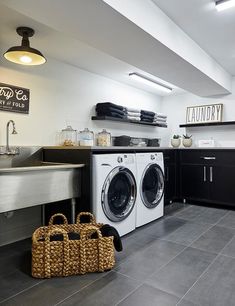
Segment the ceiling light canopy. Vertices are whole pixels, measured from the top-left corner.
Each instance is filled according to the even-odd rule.
[[[172,92],[172,88],[169,87],[156,81],[149,78],[138,73],[130,73],[129,76],[134,79],[154,88],[165,92],[168,93]]]
[[[230,8],[235,7],[235,0],[217,0],[216,3],[216,7],[218,11],[220,11],[225,10]]]
[[[19,27],[15,30],[21,37],[22,35],[22,41],[21,46],[15,46],[8,49],[4,54],[4,56],[7,60],[17,64],[33,66],[34,65],[40,65],[45,63],[46,61],[45,57],[42,54],[39,50],[30,47],[29,38],[33,36],[34,34],[34,30],[30,28],[26,27]]]

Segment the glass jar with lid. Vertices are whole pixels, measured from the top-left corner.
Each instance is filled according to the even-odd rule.
[[[76,146],[77,144],[77,130],[75,130],[71,127],[73,126],[68,125],[66,128],[61,131],[61,140],[60,142],[62,146]]]
[[[83,129],[85,130],[79,132],[79,140],[80,146],[93,146],[94,144],[94,133],[87,128]]]
[[[103,129],[102,131],[98,133],[97,140],[97,145],[100,146],[105,146],[103,147],[111,146],[111,133],[107,132],[106,129]]]

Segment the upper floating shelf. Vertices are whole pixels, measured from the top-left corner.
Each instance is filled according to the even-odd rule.
[[[187,127],[196,127],[211,126],[220,126],[231,125],[235,125],[235,121],[229,121],[225,122],[218,122],[206,123],[190,124],[183,124],[179,125],[180,128]]]
[[[143,125],[158,127],[167,128],[167,126],[163,126],[159,124],[153,123],[144,122],[138,121],[137,122],[126,119],[116,118],[108,116],[92,116],[91,119],[94,120],[106,120],[120,122],[136,124]]]

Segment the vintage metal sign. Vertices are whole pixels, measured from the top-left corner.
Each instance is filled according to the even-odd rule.
[[[29,112],[29,103],[30,93],[29,89],[22,88],[7,84],[1,83],[0,84],[0,111],[4,111],[22,113],[28,114]]]
[[[213,104],[209,105],[205,105],[197,106],[187,107],[186,116],[186,123],[189,124],[205,123],[214,122],[221,122],[222,118],[223,104]]]

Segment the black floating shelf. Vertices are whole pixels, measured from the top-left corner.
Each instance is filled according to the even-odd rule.
[[[222,126],[231,125],[235,125],[235,121],[229,121],[225,122],[216,122],[206,123],[190,124],[183,124],[179,125],[180,128],[187,127],[197,127],[212,126]]]
[[[163,126],[159,124],[154,123],[142,122],[137,122],[126,119],[116,118],[108,116],[92,116],[91,119],[94,120],[104,120],[120,122],[135,124],[142,125],[152,126],[156,127],[160,127],[167,128],[167,126]]]

